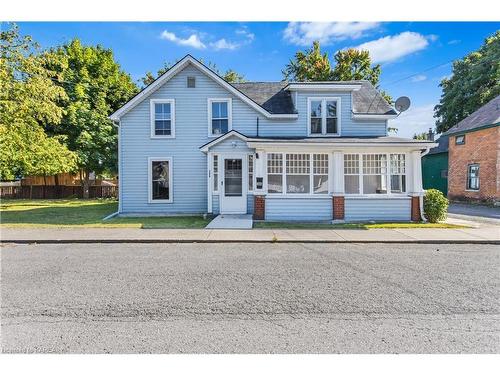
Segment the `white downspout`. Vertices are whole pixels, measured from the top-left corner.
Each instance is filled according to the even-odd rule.
[[[421,220],[425,222],[427,222],[427,221],[424,215],[423,202],[423,196],[421,196],[419,200],[420,212]],[[430,152],[430,147],[427,147],[423,153],[421,153],[421,158],[426,155]]]

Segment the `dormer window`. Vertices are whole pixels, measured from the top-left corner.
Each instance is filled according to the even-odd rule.
[[[336,98],[332,97],[328,98],[316,98],[308,98],[308,134],[312,136],[340,136],[340,98]]]

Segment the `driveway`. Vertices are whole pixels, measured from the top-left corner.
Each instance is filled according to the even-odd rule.
[[[500,207],[495,207],[482,205],[459,203],[450,203],[448,210],[448,217],[455,218],[473,221],[481,223],[500,225]]]
[[[120,244],[2,245],[2,282],[2,348],[3,352],[53,353],[416,353],[491,353],[500,351],[500,252],[496,245],[345,244]]]

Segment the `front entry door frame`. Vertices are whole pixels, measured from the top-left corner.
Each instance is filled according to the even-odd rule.
[[[248,177],[248,153],[219,153],[220,165],[219,193],[220,207],[220,214],[246,214],[247,212]],[[234,159],[242,159],[242,193],[241,197],[229,197],[225,195],[225,170],[226,160],[231,160]]]

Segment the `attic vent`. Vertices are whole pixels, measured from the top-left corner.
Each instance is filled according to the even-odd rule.
[[[196,86],[196,82],[195,77],[187,77],[187,87],[190,88],[195,88]]]

